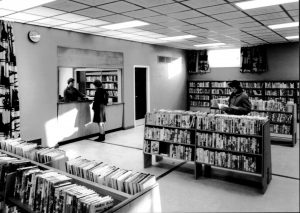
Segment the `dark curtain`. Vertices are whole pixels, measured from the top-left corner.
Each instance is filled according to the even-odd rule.
[[[206,73],[210,71],[209,67],[208,60],[207,50],[199,50],[198,53],[198,72],[201,73]]]
[[[240,71],[243,73],[259,73],[266,72],[267,70],[267,63],[266,50],[266,46],[264,45],[259,45],[261,46],[247,47],[242,47],[241,50],[242,63]]]
[[[6,138],[11,137],[15,138],[20,137],[20,113],[19,109],[18,86],[18,82],[16,62],[16,58],[14,48],[14,37],[12,29],[12,25],[8,22],[0,20],[0,83],[0,138]]]

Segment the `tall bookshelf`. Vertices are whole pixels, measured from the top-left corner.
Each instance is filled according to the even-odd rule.
[[[113,103],[120,103],[122,100],[121,70],[119,69],[91,69],[86,68],[84,69],[76,69],[78,81],[79,83],[79,90],[83,93],[91,97],[94,97],[96,90],[94,83],[93,85],[94,80],[99,80],[102,82],[103,90],[104,88],[107,92],[109,96],[108,102],[112,104]]]
[[[266,191],[268,184],[271,180],[271,160],[269,120],[257,118],[258,122],[254,132],[239,132],[230,128],[227,129],[209,128],[216,123],[216,118],[220,119],[222,115],[209,114],[205,113],[202,114],[189,112],[176,114],[170,111],[170,115],[165,110],[152,113],[147,113],[145,119],[144,150],[144,168],[152,166],[152,155],[159,159],[163,157],[179,159],[184,161],[193,163],[195,165],[194,174],[196,179],[201,176],[203,171],[208,175],[211,171],[211,167],[215,167],[222,170],[232,173],[238,180],[243,179],[258,183],[259,187],[263,193]],[[186,128],[185,121],[181,116],[190,115],[190,120],[194,120],[190,126]],[[178,136],[174,133],[179,133],[187,130],[191,140],[186,140],[187,137]],[[235,160],[233,163],[217,163],[222,160],[231,159],[233,155]],[[236,122],[241,118],[238,116],[231,116],[232,122]],[[231,122],[225,122],[220,126],[224,127]],[[191,156],[188,150],[192,150]],[[175,122],[169,121],[174,118]],[[169,135],[171,129],[171,140]],[[223,139],[217,140],[216,137]],[[226,144],[224,141],[226,137]],[[171,123],[176,125],[170,125]]]
[[[241,81],[241,85],[251,99],[273,100],[286,102],[291,101],[297,105],[297,120],[299,121],[300,112],[299,107],[300,100],[299,99],[299,82],[291,80],[289,81]],[[205,99],[209,98],[209,100],[220,98],[229,98],[230,92],[228,86],[229,81],[200,81],[188,81],[188,106],[189,110],[198,111],[199,107],[204,108],[210,108],[211,106],[210,102],[205,100],[204,102],[200,96],[206,95],[205,96]],[[195,94],[199,96],[197,100],[195,97]],[[203,92],[205,89],[205,94]]]

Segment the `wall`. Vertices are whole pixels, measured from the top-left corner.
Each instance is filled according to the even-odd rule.
[[[295,43],[291,43],[279,44],[268,45],[267,49],[268,71],[265,73],[257,74],[245,73],[241,73],[238,67],[232,68],[212,68],[210,73],[199,75],[192,75],[188,78],[191,80],[205,80],[228,81],[236,79],[237,80],[299,80],[299,42]]]
[[[17,64],[19,74],[20,92],[19,92],[21,116],[21,138],[28,139],[42,138],[43,144],[46,145],[55,143],[57,128],[57,98],[58,78],[57,63],[58,65],[57,50],[57,46],[103,51],[123,52],[124,56],[123,84],[124,90],[123,96],[124,104],[124,128],[128,128],[134,126],[134,109],[133,104],[134,100],[133,69],[133,65],[140,65],[149,66],[150,70],[150,109],[168,108],[169,109],[186,109],[186,82],[187,78],[185,70],[185,66],[184,51],[172,48],[133,42],[79,33],[47,28],[24,24],[14,23],[14,30],[16,45]],[[176,70],[172,74],[168,64],[157,64],[157,55],[160,55],[182,59],[181,65],[172,68]],[[41,35],[41,41],[36,44],[29,42],[27,38],[27,33],[31,30],[37,30]]]

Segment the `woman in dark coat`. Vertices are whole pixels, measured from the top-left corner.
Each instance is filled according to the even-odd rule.
[[[96,80],[92,83],[95,85],[96,89],[92,110],[93,108],[94,112],[93,122],[98,124],[99,126],[100,131],[99,138],[95,140],[100,142],[105,140],[105,134],[104,125],[106,121],[106,115],[105,108],[108,102],[108,95],[106,91],[102,87],[102,83],[100,80]]]
[[[227,85],[231,88],[232,92],[229,98],[229,106],[227,107],[222,107],[221,110],[222,110],[228,114],[241,115],[247,115],[251,110],[251,103],[248,96],[243,90],[241,86],[239,81],[235,80],[231,82]]]

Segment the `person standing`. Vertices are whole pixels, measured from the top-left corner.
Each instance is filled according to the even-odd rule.
[[[73,78],[69,78],[67,82],[68,84],[67,88],[64,91],[64,101],[66,102],[70,102],[74,101],[83,100],[85,97],[85,95],[78,91],[74,86],[74,80]]]
[[[232,91],[228,102],[229,103],[228,107],[226,106],[221,106],[220,109],[228,114],[241,115],[246,115],[251,112],[251,103],[248,96],[243,90],[241,86],[239,81],[235,80],[231,81],[233,82],[228,83],[228,85]]]
[[[95,85],[96,89],[94,100],[92,108],[94,112],[93,122],[98,124],[99,126],[99,137],[95,140],[101,142],[105,140],[105,134],[104,125],[106,121],[106,114],[105,109],[108,102],[108,95],[106,91],[102,87],[102,83],[100,80],[96,80],[92,83]]]

